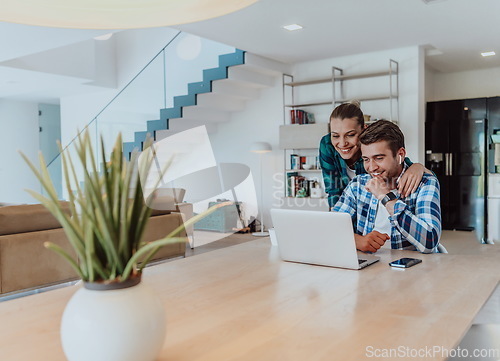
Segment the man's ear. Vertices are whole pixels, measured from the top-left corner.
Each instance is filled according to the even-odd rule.
[[[406,156],[406,152],[405,148],[401,147],[397,152],[397,156],[399,163],[399,164],[403,164],[404,160]]]

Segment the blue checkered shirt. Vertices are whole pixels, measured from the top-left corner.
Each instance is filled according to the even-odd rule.
[[[415,250],[425,253],[437,252],[441,230],[440,194],[438,179],[433,175],[425,173],[417,190],[406,198],[399,198],[394,205],[394,215],[389,217],[392,228],[391,237],[391,249]],[[355,231],[358,235],[365,235],[373,231],[379,200],[364,188],[371,177],[368,173],[353,178],[331,211],[350,213]]]

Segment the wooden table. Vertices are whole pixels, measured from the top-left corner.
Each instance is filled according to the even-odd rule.
[[[439,347],[449,350],[455,347],[468,329],[473,318],[497,285],[500,275],[499,246],[484,246],[474,255],[433,254],[423,255],[415,252],[380,250],[381,261],[360,271],[282,262],[267,238],[239,245],[147,268],[143,280],[156,290],[165,303],[168,321],[166,342],[159,360],[269,361],[358,360],[393,350],[403,350],[408,353]],[[0,361],[46,360],[65,360],[59,338],[59,323],[65,305],[78,286],[74,286],[0,303]],[[403,256],[423,258],[423,263],[406,270],[391,269],[387,263]],[[445,360],[441,353],[425,360]]]

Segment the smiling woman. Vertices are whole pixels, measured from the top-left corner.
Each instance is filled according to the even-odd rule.
[[[330,134],[326,135],[321,139],[319,152],[319,156],[325,185],[325,189],[328,194],[329,207],[333,207],[341,195],[343,190],[347,185],[357,174],[361,174],[365,172],[361,158],[361,152],[358,138],[365,126],[363,113],[360,108],[360,103],[356,100],[349,103],[345,103],[338,106],[334,109],[330,117]]]
[[[354,170],[354,165],[361,155],[358,138],[364,127],[364,119],[359,102],[353,102],[344,104],[334,109],[330,118],[330,127],[331,141],[333,146],[344,160],[350,169]]]

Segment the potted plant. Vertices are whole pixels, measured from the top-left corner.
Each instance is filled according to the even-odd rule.
[[[77,291],[67,305],[61,323],[61,337],[64,351],[69,361],[102,361],[154,360],[161,349],[165,334],[165,319],[164,308],[159,299],[150,289],[140,282],[143,268],[159,248],[172,242],[186,242],[183,232],[186,227],[202,218],[221,206],[213,207],[207,211],[192,218],[162,239],[145,244],[141,240],[152,210],[146,205],[141,184],[146,179],[153,160],[153,151],[134,152],[130,161],[126,161],[123,156],[121,134],[117,139],[108,160],[102,137],[100,148],[102,170],[99,170],[88,131],[78,136],[75,146],[75,160],[61,149],[63,175],[68,196],[69,212],[61,204],[42,155],[39,159],[39,170],[23,153],[22,155],[40,182],[47,195],[28,190],[30,194],[43,204],[60,222],[75,253],[76,258],[55,244],[45,243],[46,247],[57,252],[69,262],[83,281],[84,286]],[[83,177],[83,182],[76,176],[80,171]]]

